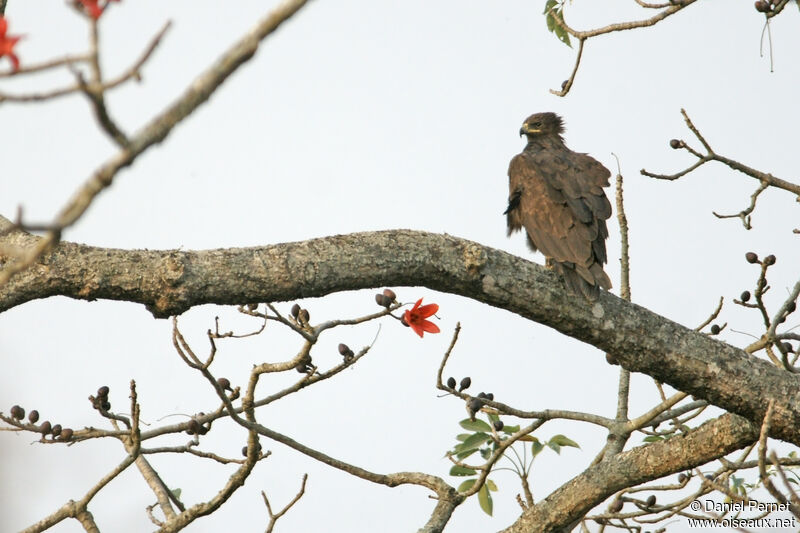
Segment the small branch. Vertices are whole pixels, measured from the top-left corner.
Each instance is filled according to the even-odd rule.
[[[579,31],[574,29],[567,25],[565,21],[554,13],[555,22],[564,29],[572,36],[579,39],[585,39],[601,35],[618,31],[622,31],[652,26],[694,3],[697,0],[683,0],[679,3],[671,4],[663,11],[648,19],[611,24],[600,28],[584,31]]]
[[[716,319],[721,311],[724,301],[724,297],[721,296],[716,308],[707,319],[694,329],[699,332],[714,320]]]
[[[152,146],[162,142],[173,129],[211,96],[231,74],[255,55],[261,41],[268,36],[306,4],[308,0],[288,0],[263,19],[242,38],[231,47],[219,60],[192,82],[181,97],[153,119],[130,139],[130,144],[95,171],[56,217],[52,224],[53,228],[32,247],[14,261],[7,262],[0,272],[0,286],[4,285],[16,274],[28,268],[44,253],[60,241],[62,231],[76,222],[83,214],[99,193],[111,185],[116,175],[124,168],[132,164],[138,156]]]
[[[568,79],[563,82],[560,90],[550,89],[550,93],[559,96],[565,96],[570,91],[581,62],[584,45],[586,38],[579,38],[579,44],[575,62],[573,69]],[[554,15],[554,19],[559,20],[557,16]]]
[[[269,514],[270,520],[265,533],[272,533],[275,523],[302,497],[305,491],[306,483],[308,475],[304,473],[302,480],[300,491],[295,496],[281,511],[274,515],[268,499],[264,491],[260,491]]]
[[[760,171],[714,152],[706,140],[693,123],[684,109],[680,110],[688,127],[703,146],[707,153],[704,155],[694,150],[682,140],[673,139],[670,144],[675,149],[685,149],[699,159],[697,162],[684,170],[670,175],[652,173],[644,169],[640,171],[642,175],[657,179],[668,180],[676,180],[695,170],[702,165],[710,161],[716,161],[756,179],[760,182],[758,189],[751,196],[750,206],[735,215],[721,215],[714,213],[718,218],[740,218],[746,229],[750,229],[750,216],[755,208],[757,198],[767,187],[772,186],[800,196],[800,185],[776,177],[770,174]]]
[[[740,218],[746,230],[752,229],[750,223],[751,219],[750,215],[756,207],[756,203],[758,196],[770,185],[763,180],[756,190],[750,197],[751,201],[749,206],[738,213],[727,215],[721,215],[714,211],[711,212],[719,219],[734,218]]]
[[[437,373],[437,379],[436,386],[441,390],[451,391],[445,385],[442,380],[443,371],[460,334],[461,325],[459,321],[456,325],[450,344],[441,361]]]
[[[760,478],[768,492],[781,504],[788,506],[795,516],[800,518],[800,505],[794,502],[790,503],[787,499],[784,494],[777,489],[772,482],[771,477],[766,470],[766,462],[767,440],[774,410],[774,401],[770,400],[761,429],[758,444],[758,465]],[[775,467],[780,468],[779,464]]]
[[[48,60],[40,63],[29,65],[21,65],[19,69],[15,70],[0,72],[0,78],[11,77],[48,70],[61,66],[65,66],[70,67],[77,63],[87,62],[91,59],[89,54],[79,54],[75,55],[69,55],[59,58]]]

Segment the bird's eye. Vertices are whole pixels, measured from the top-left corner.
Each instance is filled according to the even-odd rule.
[[[537,128],[541,126],[541,122],[537,121],[538,122],[535,122],[531,125]]]

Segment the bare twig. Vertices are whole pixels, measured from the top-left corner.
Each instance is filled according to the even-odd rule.
[[[689,146],[685,141],[674,139],[671,143],[673,148],[686,150],[696,157],[698,161],[682,171],[672,174],[660,174],[652,173],[644,169],[640,170],[641,174],[652,178],[666,180],[676,180],[695,170],[702,165],[710,161],[716,161],[722,163],[732,169],[743,173],[759,181],[759,188],[753,193],[749,207],[734,215],[720,215],[713,213],[719,218],[740,218],[746,229],[750,229],[750,216],[755,207],[756,201],[761,192],[770,186],[785,190],[794,194],[800,196],[800,185],[776,177],[771,174],[760,171],[714,152],[706,140],[695,126],[684,109],[680,110],[688,127],[701,143],[706,151],[705,155],[700,153]]]
[[[267,508],[270,520],[265,533],[272,533],[276,522],[302,497],[305,491],[306,483],[308,475],[304,473],[302,480],[301,487],[293,499],[280,511],[276,514],[274,513],[267,497],[264,491],[261,492],[265,504]]]
[[[181,122],[210,97],[232,73],[254,56],[261,41],[272,33],[302,7],[306,4],[308,0],[288,0],[259,22],[242,38],[231,47],[219,60],[192,82],[181,97],[153,119],[130,139],[130,143],[94,172],[56,217],[52,224],[53,228],[44,237],[14,260],[7,263],[0,272],[0,286],[4,285],[12,276],[32,265],[39,256],[59,242],[63,230],[76,222],[83,214],[99,193],[111,185],[116,175],[124,168],[132,164],[138,156],[152,146],[162,142],[177,124]]]
[[[590,38],[614,32],[652,26],[694,3],[697,0],[684,0],[680,2],[670,2],[662,4],[650,4],[640,0],[635,0],[640,6],[651,9],[663,9],[662,11],[650,18],[643,20],[617,23],[586,31],[580,31],[570,28],[556,9],[557,5],[552,8],[550,13],[555,23],[579,41],[579,46],[574,67],[569,79],[565,81],[560,90],[549,90],[553,94],[560,96],[565,96],[571,88],[581,61],[585,41]]]

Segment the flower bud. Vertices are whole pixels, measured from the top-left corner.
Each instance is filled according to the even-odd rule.
[[[758,262],[758,257],[756,253],[752,252],[747,252],[745,255],[746,261],[749,263],[754,264]]]
[[[396,293],[392,290],[388,288],[383,290],[383,295],[387,298],[389,299],[390,303],[395,301],[396,299]]]
[[[748,291],[743,291],[740,296],[740,300],[743,302],[747,302],[749,301],[751,297],[751,293]]]
[[[25,415],[25,411],[22,407],[18,405],[13,405],[10,411],[10,413],[13,419],[19,420],[23,419]]]

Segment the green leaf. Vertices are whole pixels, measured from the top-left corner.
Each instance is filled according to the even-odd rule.
[[[182,492],[182,489],[180,488],[174,488],[176,489],[172,489],[171,492],[174,496],[176,499],[180,501],[180,497]]]
[[[477,419],[475,420],[465,419],[459,422],[460,426],[465,429],[478,432],[491,432],[491,427],[487,423],[482,420]]]
[[[472,488],[472,487],[477,480],[477,478],[472,478],[474,479],[469,479],[465,480],[458,486],[457,490],[460,492],[465,492]]]
[[[450,470],[449,474],[453,476],[463,476],[474,475],[478,473],[473,469],[458,465],[453,465]]]
[[[662,436],[654,435],[650,435],[652,436],[648,436],[643,439],[643,442],[656,442],[660,441],[665,440]]]
[[[534,457],[539,454],[544,447],[544,446],[538,439],[534,437],[533,439],[534,439],[532,443],[532,452]]]
[[[484,460],[488,460],[492,453],[490,449],[488,448],[484,448],[480,449],[480,454]]]
[[[462,452],[471,449],[475,449],[479,448],[482,444],[491,439],[490,435],[486,433],[474,433],[469,437],[461,444],[456,446],[457,451]]]
[[[481,508],[484,512],[490,516],[492,516],[493,504],[491,496],[486,484],[484,484],[478,492],[478,500]]]
[[[552,30],[561,41],[568,46],[572,47],[569,36],[568,32],[560,25],[553,21],[554,29]],[[562,8],[555,11],[556,14],[553,16],[557,16],[563,20],[563,8]]]
[[[570,447],[581,448],[576,442],[561,434],[559,434],[554,436],[550,439],[549,443],[554,443],[560,446],[566,446]]]
[[[491,479],[487,479],[486,481],[486,485],[490,491],[498,491],[498,489],[496,485]]]
[[[487,413],[487,415],[489,419],[492,423],[496,422],[500,420],[500,418],[497,414],[493,413]]]
[[[458,434],[456,437],[457,440],[462,442],[472,435],[471,433],[461,433],[463,434]]]
[[[547,446],[549,447],[558,454],[560,455],[560,451],[561,447],[558,443],[552,441],[552,440],[547,442]]]
[[[543,14],[547,14],[550,10],[553,7],[557,4],[557,0],[547,0],[546,3],[543,13]]]
[[[502,430],[502,432],[510,435],[515,433],[520,430],[520,425],[517,425],[513,426],[504,426]]]
[[[473,454],[477,451],[477,448],[471,448],[473,449],[466,450],[455,454],[456,459],[460,461],[465,459]]]

